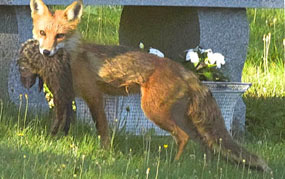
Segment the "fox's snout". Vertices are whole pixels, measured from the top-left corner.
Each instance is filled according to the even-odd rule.
[[[40,50],[40,53],[43,55],[49,57],[47,56],[52,56],[56,54],[59,49],[64,47],[64,43],[62,42],[58,44],[54,47],[53,47],[50,49],[45,48],[41,46],[41,40],[40,43],[40,48],[39,46]]]
[[[54,48],[51,50],[46,49],[42,48],[40,48],[40,53],[45,56],[52,56],[58,51]]]
[[[40,47],[40,53],[45,56],[52,56],[57,52],[56,48],[53,48],[50,50],[43,48]]]
[[[43,55],[48,56],[50,55],[50,51],[45,49],[43,51]]]

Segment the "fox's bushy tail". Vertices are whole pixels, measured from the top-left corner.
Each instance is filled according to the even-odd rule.
[[[256,155],[249,152],[244,148],[239,145],[233,140],[231,136],[227,130],[220,110],[216,102],[209,89],[203,86],[198,93],[194,93],[192,97],[192,101],[189,107],[188,115],[196,129],[203,141],[203,143],[215,153],[220,153],[224,157],[229,159],[232,161],[250,166],[251,168],[265,171],[270,172],[271,170],[268,166],[265,161]]]

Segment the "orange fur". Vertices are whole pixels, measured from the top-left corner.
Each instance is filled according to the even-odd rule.
[[[185,146],[190,138],[213,150],[220,151],[223,156],[228,157],[234,161],[241,162],[244,160],[247,165],[267,171],[271,170],[262,159],[255,155],[250,153],[235,143],[227,131],[219,108],[209,89],[200,82],[196,75],[191,72],[186,70],[179,64],[166,58],[160,58],[156,56],[122,46],[107,46],[81,42],[80,37],[75,31],[75,27],[80,19],[82,13],[73,13],[76,15],[70,20],[66,21],[66,14],[78,11],[83,12],[77,8],[82,8],[82,1],[76,1],[65,10],[59,11],[53,15],[49,13],[43,8],[45,13],[42,15],[32,15],[34,23],[34,35],[37,39],[37,36],[40,24],[47,18],[54,24],[61,26],[71,26],[71,28],[65,28],[67,36],[62,40],[65,49],[70,55],[70,62],[73,81],[73,89],[76,95],[83,98],[89,106],[93,118],[96,122],[96,126],[101,137],[104,145],[108,145],[109,141],[108,125],[103,108],[103,94],[122,95],[141,92],[141,106],[146,116],[161,128],[171,133],[177,141],[178,149],[175,159],[179,159]],[[58,28],[52,28],[51,31],[59,32]],[[31,0],[37,1],[40,6],[42,0]]]

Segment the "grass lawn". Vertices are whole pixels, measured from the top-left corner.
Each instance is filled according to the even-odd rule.
[[[129,178],[167,178],[171,179],[186,178],[202,178],[247,179],[273,178],[270,174],[254,171],[241,164],[232,164],[227,158],[223,159],[218,154],[211,159],[203,153],[200,147],[192,142],[188,145],[182,158],[179,162],[173,162],[173,158],[176,152],[176,146],[171,137],[160,137],[147,134],[142,136],[134,136],[117,132],[113,136],[113,147],[109,150],[100,149],[100,139],[95,133],[95,126],[84,124],[78,121],[72,125],[69,135],[65,136],[60,134],[53,138],[49,136],[50,115],[46,114],[26,112],[28,107],[24,104],[19,108],[0,100],[0,177],[4,179],[9,178],[102,178],[110,179]],[[253,87],[244,95],[244,100],[247,106],[247,134],[240,142],[249,150],[261,156],[268,162],[274,173],[274,178],[279,179],[285,178],[285,68],[284,64],[285,48],[282,43],[285,37],[284,26],[284,10],[262,10],[248,9],[248,16],[251,31],[248,55],[243,74],[243,82],[253,82]],[[106,44],[118,44],[118,30],[121,7],[86,7],[80,29],[85,39]],[[268,59],[263,58],[264,48],[263,35],[271,33],[271,44],[269,48]]]

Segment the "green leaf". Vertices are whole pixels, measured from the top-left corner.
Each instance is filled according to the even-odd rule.
[[[213,75],[211,72],[205,71],[204,70],[203,74],[206,78],[207,81],[213,81],[214,80]]]
[[[208,64],[208,68],[211,68],[216,67],[216,64]]]

